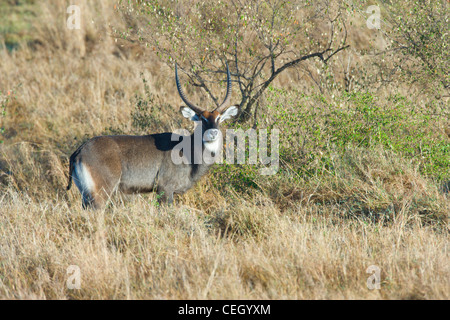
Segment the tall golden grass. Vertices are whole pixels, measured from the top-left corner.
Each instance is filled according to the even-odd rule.
[[[265,180],[265,187],[248,195],[231,188],[217,188],[210,176],[202,180],[195,188],[179,198],[174,207],[157,207],[153,194],[114,198],[104,211],[82,210],[80,195],[75,188],[66,193],[68,157],[86,138],[118,130],[131,133],[131,117],[137,95],[145,95],[141,75],[146,79],[158,104],[168,103],[167,110],[156,110],[159,119],[151,128],[152,132],[175,129],[187,125],[178,113],[179,102],[171,71],[152,54],[135,43],[113,39],[111,26],[124,27],[125,23],[110,1],[70,1],[83,7],[82,30],[71,31],[64,27],[68,2],[56,0],[39,4],[33,30],[34,42],[10,53],[4,49],[0,52],[0,89],[12,91],[13,98],[0,125],[5,128],[5,141],[0,147],[0,298],[7,299],[448,299],[450,290],[447,217],[450,207],[448,198],[434,181],[421,174],[414,163],[383,150],[350,149],[345,157],[335,159],[338,174],[333,177],[313,179],[304,185],[292,185],[288,180],[275,177]],[[383,206],[394,215],[375,219],[368,218],[344,200],[355,196],[367,206]],[[381,271],[381,289],[369,290],[367,267],[377,265]],[[72,265],[80,267],[81,289],[69,289],[67,269]],[[188,92],[194,99],[205,100],[200,93]]]

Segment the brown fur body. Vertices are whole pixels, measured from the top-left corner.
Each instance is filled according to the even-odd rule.
[[[161,200],[173,203],[173,193],[181,194],[185,192],[207,172],[210,166],[206,163],[200,164],[194,164],[191,158],[188,164],[174,164],[171,158],[171,152],[180,141],[171,141],[172,132],[142,136],[128,136],[124,135],[112,136],[101,136],[93,138],[84,143],[70,158],[70,179],[73,179],[83,196],[83,207],[92,206],[96,208],[102,207],[113,192],[118,191],[128,194],[156,191],[161,194]],[[88,186],[80,170],[75,170],[81,164],[85,166],[92,180],[93,187]],[[194,147],[190,155],[194,156]],[[69,180],[68,190],[71,185],[71,180]],[[176,135],[182,139],[184,137]]]

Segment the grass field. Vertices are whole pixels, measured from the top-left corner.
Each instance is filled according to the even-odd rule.
[[[0,21],[0,129],[0,299],[448,299],[450,291],[448,231],[450,164],[449,102],[438,98],[426,103],[407,95],[403,86],[397,92],[338,92],[333,96],[311,91],[303,94],[303,87],[313,87],[313,82],[303,77],[301,84],[290,72],[273,83],[261,101],[267,111],[260,115],[260,123],[280,130],[280,169],[275,176],[259,176],[257,165],[218,165],[190,191],[176,199],[173,207],[159,206],[153,194],[126,197],[114,196],[106,210],[93,211],[81,209],[81,197],[76,187],[66,192],[69,155],[83,142],[96,135],[120,133],[133,134],[151,133],[193,127],[179,113],[180,100],[175,87],[173,71],[148,50],[136,43],[113,38],[110,26],[125,28],[126,24],[111,1],[78,1],[87,9],[82,29],[73,31],[64,27],[67,3],[55,0],[50,4],[33,1],[0,1],[0,13],[8,17]],[[380,289],[368,289],[369,266],[380,269]],[[70,266],[77,266],[81,280],[79,289],[70,289],[68,282],[71,278]],[[198,89],[188,89],[191,100],[209,102]],[[367,35],[358,34],[351,41],[364,41]]]

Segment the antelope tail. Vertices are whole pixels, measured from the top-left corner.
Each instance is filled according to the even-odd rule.
[[[72,182],[72,177],[74,162],[75,159],[81,150],[84,144],[84,143],[70,156],[69,167],[69,178],[68,185],[66,189],[66,190],[70,190]]]
[[[72,182],[73,163],[74,158],[74,154],[72,154],[70,158],[69,165],[69,178],[68,185],[66,189],[66,190],[70,190]]]

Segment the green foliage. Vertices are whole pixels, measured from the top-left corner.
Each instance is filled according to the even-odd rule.
[[[399,156],[418,164],[422,174],[443,181],[450,178],[450,144],[447,138],[434,130],[436,116],[428,114],[414,107],[414,103],[401,96],[393,96],[382,102],[370,93],[343,94],[333,103],[329,103],[325,97],[320,95],[308,96],[270,87],[267,100],[269,112],[262,115],[260,122],[266,124],[269,129],[277,127],[280,131],[280,160],[282,165],[277,175],[290,180],[300,179],[302,181],[321,175],[334,175],[336,170],[335,161],[336,157],[343,157],[349,148],[362,148],[368,150],[382,149],[393,152]],[[218,189],[228,186],[241,193],[261,188],[264,178],[259,175],[260,164],[254,165],[248,164],[249,143],[246,143],[246,165],[224,164],[213,168],[213,183]],[[443,113],[439,116],[449,116]]]
[[[257,130],[252,131],[256,134],[258,143],[254,145],[249,142],[249,132],[255,128],[249,126],[249,124],[235,123],[230,123],[229,128],[234,130],[237,134],[240,130],[244,136],[245,134],[245,144],[242,150],[238,142],[225,140],[225,143],[233,143],[235,150],[235,159],[226,159],[226,150],[224,150],[224,163],[214,167],[212,171],[214,175],[212,179],[214,186],[220,189],[227,186],[240,193],[251,194],[254,189],[261,189],[258,184],[261,179],[261,175],[260,170],[266,167],[260,160],[261,143],[259,134]],[[270,157],[272,151],[272,145],[271,126],[267,130],[267,156]],[[242,152],[244,155],[245,163],[240,164],[237,154]],[[253,164],[250,163],[251,155],[256,156],[257,163]]]
[[[336,100],[336,104],[328,102],[326,98],[320,95],[316,96],[293,95],[282,89],[271,88],[268,99],[269,109],[273,110],[272,116],[273,126],[280,128],[282,135],[280,147],[280,156],[287,162],[293,165],[297,172],[303,174],[315,175],[333,171],[332,158],[343,154],[348,147],[360,147],[368,149],[378,148],[379,146],[419,163],[422,173],[441,180],[450,177],[449,171],[450,165],[450,145],[446,137],[436,132],[433,126],[437,119],[435,115],[429,114],[420,109],[415,107],[414,103],[401,96],[391,96],[386,101],[382,102],[370,93],[344,93]],[[448,117],[448,114],[443,113],[437,116]],[[282,105],[286,102],[293,105]],[[308,107],[311,103],[315,107]]]
[[[242,164],[230,164],[225,163],[213,167],[212,172],[212,182],[214,186],[220,190],[227,186],[231,187],[234,190],[242,194],[250,194],[254,189],[258,189],[257,180],[259,175],[258,171],[258,167],[256,165]]]
[[[419,108],[405,97],[396,95],[382,101],[370,93],[344,93],[331,104],[323,95],[308,96],[294,91],[269,87],[267,97],[268,112],[261,115],[260,123],[266,125],[269,129],[277,127],[280,131],[280,160],[282,164],[278,174],[290,180],[295,179],[307,180],[320,175],[334,175],[336,170],[334,158],[344,156],[347,150],[353,148],[362,148],[368,150],[383,149],[394,153],[419,165],[421,173],[437,180],[445,181],[450,178],[450,144],[447,137],[434,129],[439,117],[449,117],[448,112],[443,111],[439,114],[431,114]],[[224,164],[214,168],[214,182],[217,187],[228,185],[240,193],[252,189],[259,189],[263,178],[258,173],[259,165],[234,165]],[[246,149],[246,160],[248,160],[248,143]]]
[[[448,110],[435,114],[428,111],[433,109],[418,108],[414,102],[398,94],[383,100],[367,92],[355,93],[345,93],[331,101],[322,95],[305,95],[296,91],[269,87],[266,97],[268,112],[261,115],[257,122],[267,127],[280,129],[280,168],[275,176],[262,176],[258,171],[261,165],[238,165],[222,164],[214,167],[211,179],[217,190],[228,190],[250,198],[260,191],[272,198],[281,209],[312,202],[316,204],[319,213],[333,207],[339,216],[389,223],[401,212],[417,214],[424,223],[445,223],[448,210],[432,197],[423,195],[427,187],[449,182],[450,176],[450,140],[438,127],[444,118],[449,118]],[[408,210],[403,206],[408,203]]]

